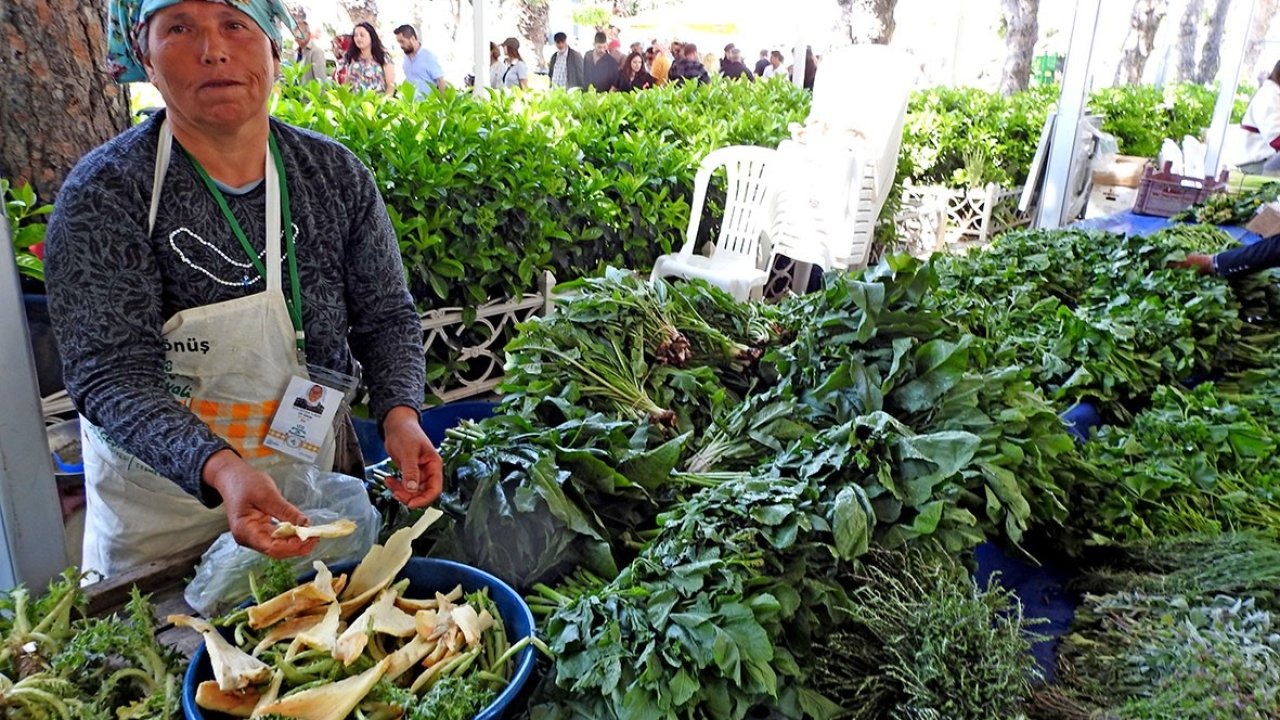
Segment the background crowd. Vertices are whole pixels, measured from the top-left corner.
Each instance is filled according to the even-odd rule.
[[[718,58],[713,52],[702,56],[693,42],[651,40],[647,48],[640,42],[632,42],[625,54],[615,28],[595,33],[591,48],[582,53],[569,45],[566,33],[557,31],[546,71],[552,87],[610,92],[630,92],[670,83],[709,82],[714,75],[732,80],[791,79],[795,65],[785,65],[781,50],[761,50],[753,66],[746,63],[739,48],[730,42]],[[326,79],[358,89],[393,94],[401,80],[396,77],[396,63],[371,23],[358,23],[350,33],[333,37],[330,49],[337,63],[330,70],[324,52],[304,19],[299,19],[305,38],[299,46],[294,60],[304,67],[300,78],[305,82]],[[403,79],[424,95],[447,86],[438,58],[423,46],[413,25],[400,25],[394,32],[396,42],[404,53]],[[489,86],[495,88],[527,88],[533,73],[520,51],[520,40],[510,36],[500,43],[490,42]],[[803,86],[811,91],[819,59],[807,48],[803,69]]]

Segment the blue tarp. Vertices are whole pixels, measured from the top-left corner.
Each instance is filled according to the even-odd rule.
[[[1071,225],[1072,228],[1113,232],[1128,235],[1147,236],[1173,225],[1183,224],[1166,218],[1138,215],[1129,210],[1118,214],[1079,221]],[[1244,245],[1254,244],[1262,239],[1259,235],[1248,231],[1244,227],[1228,225],[1216,226]]]

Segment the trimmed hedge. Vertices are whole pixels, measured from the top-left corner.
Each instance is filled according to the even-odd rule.
[[[1008,97],[975,88],[933,88],[912,93],[904,132],[901,170],[916,183],[956,187],[979,186],[992,182],[1009,187],[1025,182],[1046,115],[1056,103],[1059,91],[1056,86],[1040,86]],[[1161,89],[1150,86],[1126,86],[1098,89],[1089,98],[1088,111],[1104,115],[1103,130],[1116,136],[1121,154],[1154,158],[1159,152],[1162,140],[1167,137],[1179,140],[1186,135],[1200,136],[1211,121],[1217,90],[1212,87],[1183,83]],[[1237,94],[1232,122],[1238,122],[1254,89],[1242,88]]]
[[[788,83],[717,83],[661,88],[633,94],[559,93],[496,93],[485,101],[454,91],[435,93],[421,101],[354,94],[346,88],[313,84],[284,88],[272,111],[276,118],[332,136],[348,147],[372,169],[398,233],[412,292],[423,307],[470,307],[532,291],[542,270],[552,270],[560,281],[590,275],[607,265],[646,268],[656,256],[682,244],[697,165],[714,148],[732,144],[775,145],[788,136],[787,123],[804,121],[810,96]]]

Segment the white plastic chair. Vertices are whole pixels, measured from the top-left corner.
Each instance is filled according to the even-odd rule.
[[[772,222],[774,193],[770,180],[771,167],[776,159],[776,151],[770,148],[750,146],[730,146],[712,151],[703,160],[698,170],[685,242],[679,252],[660,256],[655,262],[650,278],[675,277],[702,279],[723,289],[740,301],[762,297],[773,255],[767,237]],[[695,254],[695,245],[711,176],[722,167],[727,173],[726,195],[720,231],[709,256]]]
[[[787,172],[778,189],[778,210],[773,231],[778,253],[831,268],[850,269],[866,266],[873,243],[875,225],[894,182],[909,94],[916,78],[910,58],[899,50],[882,45],[852,45],[827,54],[816,75],[810,114],[806,122],[809,132],[803,142],[788,141],[779,146]]]

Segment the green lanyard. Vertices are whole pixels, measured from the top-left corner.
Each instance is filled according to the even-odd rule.
[[[281,213],[291,292],[286,298],[286,304],[295,332],[296,345],[300,358],[305,351],[305,333],[302,321],[302,301],[299,281],[289,194],[284,165],[274,134],[269,134],[269,146],[277,171],[280,188]],[[265,283],[267,270],[257,255],[237,219],[231,211],[223,194],[198,161],[189,153],[185,153],[216,202],[246,254]]]

